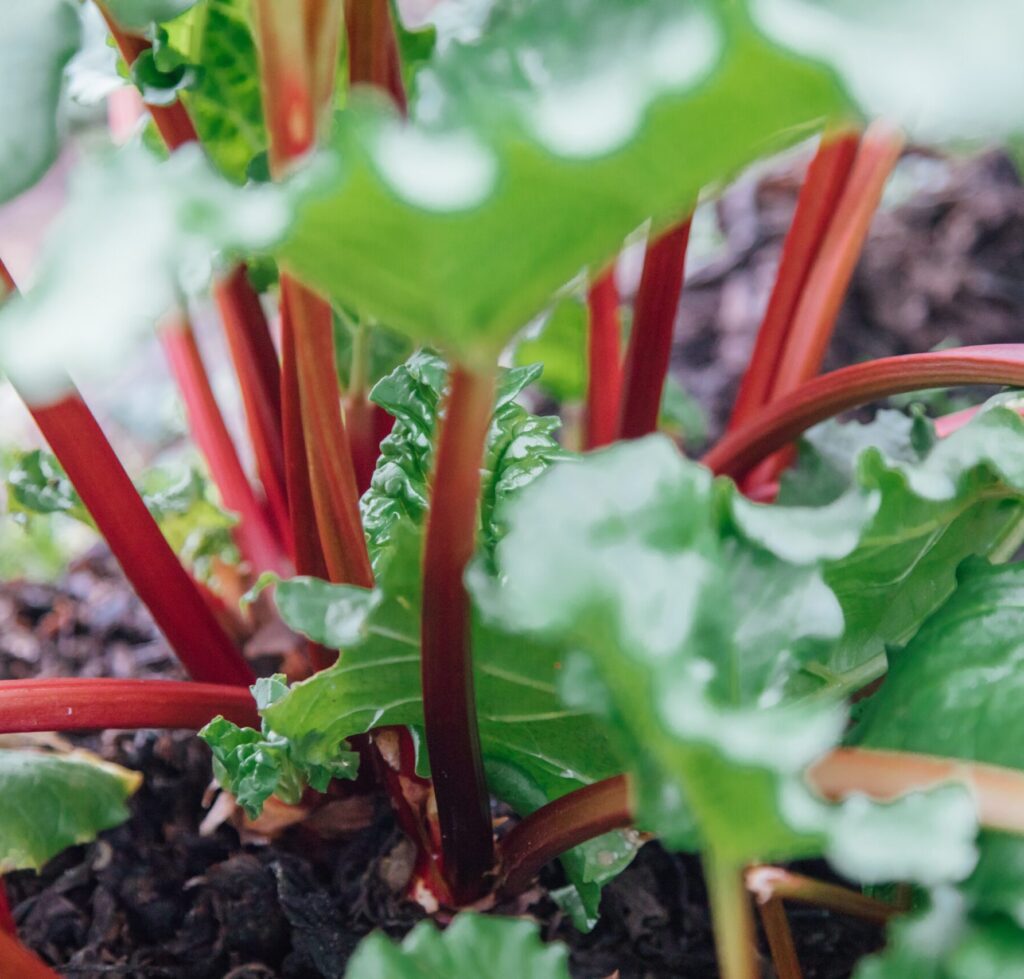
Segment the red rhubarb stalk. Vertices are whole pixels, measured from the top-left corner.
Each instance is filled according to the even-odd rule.
[[[160,531],[88,407],[72,387],[72,393],[49,405],[29,405],[29,410],[141,600],[192,677],[198,681],[247,685],[254,679],[250,668],[218,621]]]
[[[726,435],[702,460],[713,472],[740,479],[762,460],[790,443],[803,432],[817,423],[851,408],[899,393],[957,385],[988,384],[1024,387],[1024,344],[997,344],[891,357],[851,366],[817,377],[766,407],[756,419]]]
[[[238,377],[243,406],[255,458],[257,471],[279,535],[286,542],[290,537],[290,527],[284,454],[280,365],[260,299],[249,282],[245,267],[240,265],[214,284],[213,294],[220,313],[230,354]]]
[[[614,267],[608,270],[595,281],[588,293],[589,324],[588,331],[588,382],[585,415],[585,448],[591,450],[615,441],[619,413],[622,383],[622,368],[620,346],[619,293],[615,282]]]
[[[903,150],[902,135],[883,124],[875,122],[865,133],[852,168],[797,305],[772,382],[768,403],[787,394],[820,371],[836,320],[888,177]],[[792,452],[784,451],[768,460],[748,479],[745,489],[756,490],[761,484],[775,481],[792,460]]]
[[[358,490],[346,426],[341,409],[333,336],[333,314],[327,301],[281,270],[282,311],[287,333],[283,386],[285,423],[289,440],[286,447],[291,513],[309,505],[297,496],[309,488],[323,562],[332,581],[369,587],[373,581],[358,505]],[[259,0],[254,8],[261,65],[261,84],[270,141],[270,168],[275,179],[282,179],[313,147],[333,89],[326,82],[333,77],[337,41],[325,43],[322,35],[340,27],[341,2],[304,1],[299,10],[278,0]],[[305,525],[295,530],[297,564],[306,563],[310,529],[307,515]],[[300,454],[305,454],[308,478],[301,472]],[[299,419],[304,444],[298,443]]]
[[[495,371],[475,372],[458,365],[452,369],[450,391],[441,428],[433,479],[425,545],[421,628],[422,686],[426,737],[441,829],[444,869],[457,902],[465,904],[479,897],[493,862],[493,840],[488,793],[481,758],[474,692],[470,627],[470,600],[462,580],[475,548],[482,459],[493,408]]]
[[[770,400],[772,386],[796,307],[852,166],[859,141],[857,132],[843,131],[823,134],[818,150],[807,171],[789,231],[786,237],[774,286],[757,337],[748,367],[743,377],[728,426],[730,431],[748,421]]]
[[[349,80],[351,85],[367,85],[387,93],[404,116],[408,106],[402,77],[396,37],[388,0],[345,0],[345,23],[348,45]],[[345,399],[345,420],[350,437],[353,460],[359,492],[364,493],[368,489],[380,451],[380,442],[390,431],[394,419],[369,400],[369,386],[366,368],[368,352],[366,348],[368,327],[360,325],[353,343],[351,376]]]
[[[16,936],[5,931],[0,931],[0,976],[22,979],[60,979],[60,975],[19,942]]]
[[[407,104],[395,34],[388,0],[345,0],[345,19],[349,48],[349,76],[351,84],[368,84],[387,92],[404,115]]]
[[[345,421],[342,415],[334,353],[333,314],[327,302],[285,273],[281,276],[282,301],[294,334],[297,383],[302,424],[317,530],[330,581],[372,587],[373,577],[359,510],[359,495]]]
[[[240,520],[234,532],[240,550],[255,572],[273,571],[282,576],[291,574],[291,568],[279,546],[278,538],[246,476],[216,399],[198,347],[193,329],[187,317],[179,314],[160,331],[160,338],[183,398],[191,429],[221,495],[224,506],[238,514]]]
[[[16,936],[16,927],[10,905],[6,884],[0,877],[0,930],[12,936]]]
[[[674,323],[679,302],[690,229],[690,218],[649,244],[634,309],[633,325],[626,354],[618,431],[619,438],[638,438],[656,431],[665,381],[668,371]]]
[[[181,662],[195,680],[248,685],[254,679],[251,670],[165,539],[88,407],[68,378],[66,385],[67,394],[52,404],[25,403],[136,592],[146,606]],[[1,299],[15,290],[15,283],[0,260]]]
[[[898,160],[904,144],[902,135],[883,123],[874,123],[865,132],[834,214],[800,296],[772,385],[769,401],[784,396],[819,372],[844,297],[890,173]]]
[[[288,537],[288,513],[284,474],[284,457],[281,427],[281,397],[278,359],[259,297],[249,282],[244,265],[238,267],[214,285],[214,296],[221,315],[230,352],[237,374],[258,473],[282,541]],[[184,104],[178,99],[167,106],[147,105],[156,126],[169,150],[173,151],[188,143],[196,142],[198,137]],[[103,13],[113,37],[125,61],[131,66],[141,53],[151,46],[148,40],[122,30],[104,8]]]
[[[501,893],[513,896],[525,890],[545,865],[571,848],[612,830],[629,827],[633,817],[627,776],[616,776],[571,792],[540,808],[522,820],[501,842]]]
[[[259,728],[260,720],[251,693],[244,687],[194,682],[132,679],[50,678],[0,681],[0,733],[27,733],[45,731],[160,728],[199,729],[219,714],[241,726]]]

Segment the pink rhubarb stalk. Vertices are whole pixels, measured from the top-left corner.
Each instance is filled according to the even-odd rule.
[[[757,337],[747,370],[744,374],[728,426],[731,430],[749,421],[771,398],[772,386],[789,332],[793,316],[853,163],[859,141],[857,132],[842,131],[823,135],[817,152],[808,169],[797,203],[790,229],[786,237],[774,286]]]
[[[946,386],[980,384],[1007,385],[1024,388],[1024,344],[997,344],[891,357],[847,367],[813,379],[767,407],[756,419],[726,435],[702,460],[713,472],[740,479],[761,461],[789,444],[803,432],[817,423],[844,411],[895,394]]]
[[[480,748],[473,679],[470,601],[462,579],[475,548],[483,451],[493,408],[495,372],[477,373],[457,365],[451,372],[451,386],[439,438],[425,539],[421,631],[421,672],[425,729],[441,829],[444,870],[456,900],[463,904],[479,898],[494,860],[489,800]]]

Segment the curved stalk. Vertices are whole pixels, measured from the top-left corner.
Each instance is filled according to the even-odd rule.
[[[736,429],[751,419],[771,398],[772,386],[786,342],[794,312],[852,166],[859,141],[857,132],[824,133],[817,152],[809,166],[798,199],[792,222],[784,243],[777,275],[748,366],[742,380],[728,425],[729,430]]]
[[[987,828],[1019,834],[1024,833],[1024,772],[997,766],[913,753],[849,748],[840,748],[832,751],[809,770],[808,777],[810,784],[827,799],[838,800],[854,793],[863,793],[876,800],[887,801],[913,791],[925,790],[951,782],[962,783],[970,789],[975,799],[980,823]]]
[[[937,387],[977,384],[1024,386],[1024,344],[998,344],[958,348],[945,351],[889,357],[841,369],[815,378],[765,408],[757,419],[726,435],[703,458],[703,463],[716,473],[741,478],[761,461],[788,444],[813,425],[846,410],[895,394]]]
[[[457,365],[453,368],[445,415],[442,421],[433,477],[425,543],[421,629],[421,671],[425,729],[441,831],[444,868],[457,902],[465,904],[479,897],[493,862],[493,840],[488,793],[481,758],[473,680],[470,601],[462,579],[475,547],[482,460],[486,436],[492,414],[496,379],[494,369],[479,374]]]
[[[781,899],[774,897],[763,901],[757,900],[757,908],[763,931],[768,942],[772,962],[777,979],[803,979],[803,975],[789,922]]]
[[[618,435],[620,439],[639,438],[657,430],[663,389],[669,365],[674,323],[680,299],[691,220],[687,219],[648,245],[641,280],[635,303],[633,323],[624,363]]]
[[[501,881],[498,892],[510,896],[523,892],[546,864],[568,850],[607,832],[628,827],[633,820],[628,777],[619,775],[573,791],[547,804],[526,817],[500,842]]]
[[[179,681],[124,679],[55,678],[0,681],[0,734],[46,731],[158,728],[179,728],[198,730],[219,713],[240,726],[260,727],[260,720],[255,703],[248,689],[236,686]]]
[[[615,281],[614,266],[597,279],[588,292],[589,321],[588,326],[588,378],[585,413],[585,448],[589,450],[612,443],[615,439],[620,407],[622,379],[619,296]]]

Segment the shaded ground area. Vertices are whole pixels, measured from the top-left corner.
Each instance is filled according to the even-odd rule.
[[[918,188],[903,202],[884,206],[876,216],[836,327],[826,367],[832,369],[869,358],[929,350],[942,343],[978,344],[1024,340],[1024,189],[1014,165],[1002,152],[994,151],[957,163],[931,158],[905,160],[891,189],[898,195],[908,184]],[[748,359],[771,286],[802,178],[801,160],[792,169],[740,182],[717,206],[724,242],[723,253],[688,279],[682,298],[672,370],[707,412],[711,436],[721,433]]]
[[[422,914],[398,897],[410,871],[408,850],[384,805],[363,797],[334,799],[311,824],[285,829],[270,846],[243,840],[227,822],[202,832],[210,770],[207,748],[186,734],[142,732],[75,739],[146,776],[129,823],[59,857],[40,876],[23,872],[8,877],[14,913],[24,940],[68,976],[89,979],[123,975],[143,979],[298,979],[343,976],[345,959],[360,937],[376,926],[400,935]],[[833,366],[879,355],[924,350],[951,339],[973,343],[1019,340],[1024,310],[1024,192],[1010,163],[998,153],[953,166],[934,160],[923,191],[879,214],[843,312],[831,356]],[[673,369],[708,411],[712,433],[721,429],[753,339],[798,188],[797,169],[743,182],[718,206],[725,243],[713,263],[697,271],[685,290]],[[0,678],[59,675],[177,677],[181,672],[109,559],[99,554],[79,562],[59,585],[0,584]],[[548,933],[571,943],[574,975],[591,979],[618,973],[625,979],[716,975],[707,905],[698,862],[649,845],[605,894],[602,921],[592,934],[580,937],[539,890],[532,910]],[[790,915],[807,979],[848,977],[857,958],[881,942],[879,929],[816,911],[792,909]]]

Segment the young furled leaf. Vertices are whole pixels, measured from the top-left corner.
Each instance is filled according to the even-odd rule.
[[[509,979],[515,977],[534,979],[569,979],[568,950],[560,943],[544,944],[540,939],[537,926],[527,920],[493,917],[465,912],[456,916],[450,926],[442,933],[431,921],[421,922],[399,945],[380,932],[373,933],[361,942],[350,961],[345,975],[346,979],[431,979],[442,976],[448,979]]]
[[[0,32],[0,205],[32,185],[56,158],[58,147],[57,112],[65,66],[77,50],[80,36],[79,15],[72,0],[3,0],[0,11],[3,26]]]
[[[303,755],[296,742],[277,736],[264,725],[262,733],[238,726],[219,715],[205,726],[198,734],[212,749],[214,774],[221,786],[231,792],[250,818],[255,819],[260,813],[266,800],[273,794],[287,804],[298,804],[307,785],[321,792],[325,791],[333,778],[350,779],[356,776],[358,769],[358,754],[340,748],[340,740],[328,758],[313,761]],[[260,679],[251,688],[259,709],[268,708],[287,693],[288,687],[283,674]]]
[[[801,139],[849,106],[830,73],[772,47],[750,28],[741,4],[663,0],[533,0],[505,10],[475,44],[449,43],[419,72],[407,122],[377,99],[354,97],[337,124],[332,148],[294,186],[300,217],[280,251],[296,274],[339,302],[468,363],[490,363],[513,334],[542,310],[555,292],[587,265],[599,266],[619,248],[624,238],[651,217],[658,229],[681,217],[703,187],[730,175],[759,155]]]
[[[361,502],[364,527],[375,562],[384,551],[396,522],[405,518],[421,524],[428,506],[428,480],[432,469],[436,430],[448,381],[448,365],[434,353],[420,351],[376,384],[369,397],[397,420],[391,433],[381,444],[381,454],[370,487]],[[500,512],[503,501],[527,484],[563,453],[552,435],[559,424],[557,417],[535,417],[515,401],[520,392],[540,375],[541,367],[537,364],[506,370],[500,375],[494,413],[487,437],[483,469],[481,519],[484,542],[491,547],[500,533]]]
[[[91,841],[101,831],[118,825],[128,818],[127,800],[141,784],[142,775],[104,761],[85,751],[57,754],[28,750],[0,750],[0,789],[4,802],[0,809],[0,874],[22,869],[39,869],[49,860],[68,847]]]
[[[970,795],[955,787],[877,807],[860,798],[832,807],[813,796],[803,779],[805,768],[839,741],[846,714],[836,700],[798,703],[786,699],[787,683],[806,661],[843,634],[842,610],[822,578],[822,564],[852,551],[879,504],[879,492],[855,490],[825,508],[760,507],[741,498],[731,483],[684,459],[665,438],[651,437],[590,455],[570,465],[557,465],[522,493],[507,511],[508,533],[496,546],[497,581],[478,574],[472,584],[477,597],[503,627],[573,650],[561,672],[559,690],[568,705],[600,714],[634,777],[638,825],[656,832],[672,847],[703,849],[721,866],[823,853],[846,873],[876,882],[891,876],[933,883],[964,877],[973,866],[976,819]]]

